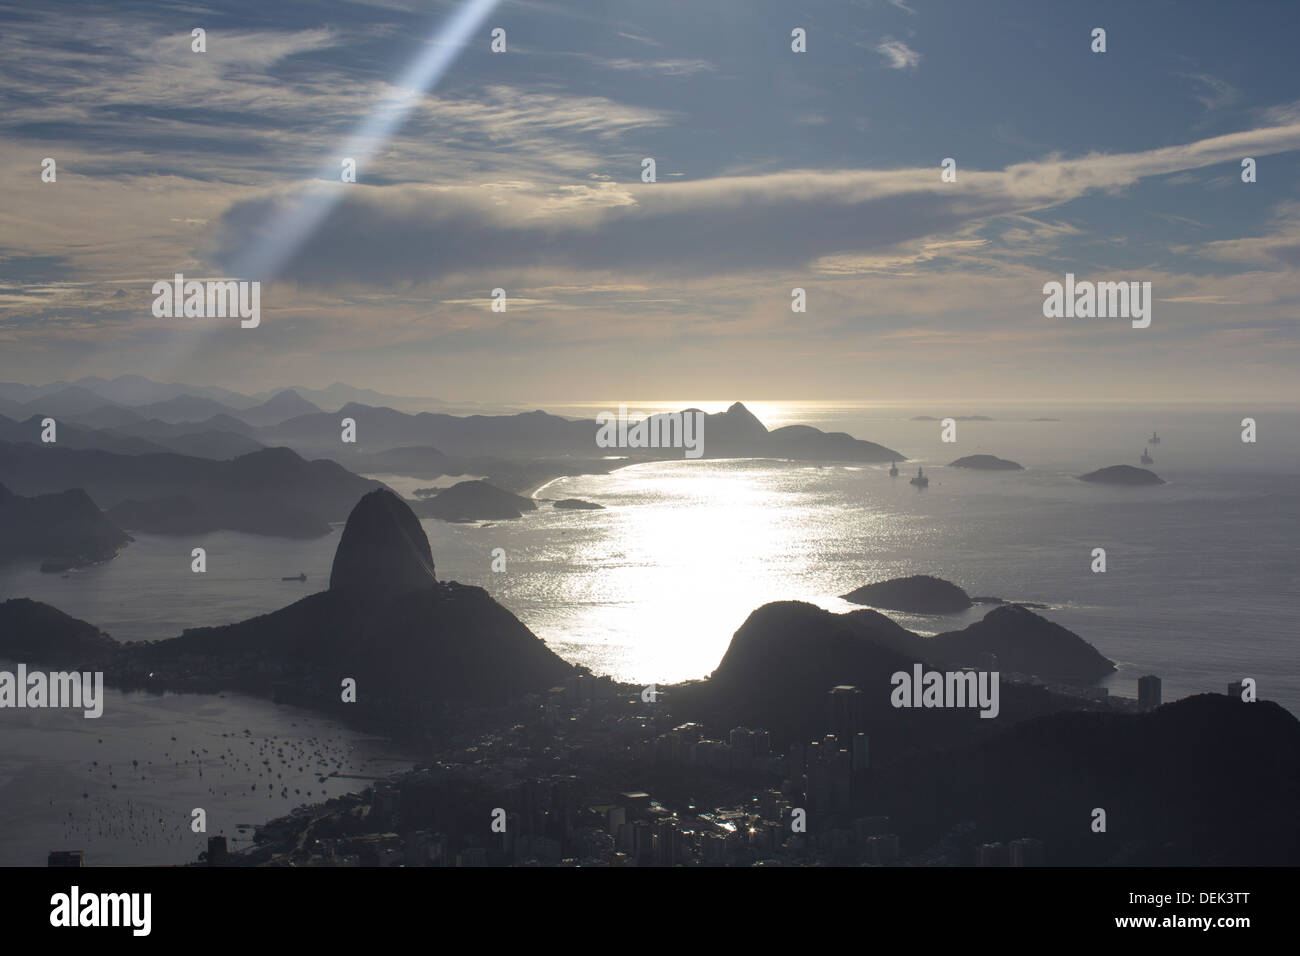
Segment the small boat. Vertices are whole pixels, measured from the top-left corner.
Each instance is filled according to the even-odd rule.
[[[297,581],[304,582],[308,579],[305,573],[301,573],[296,576],[288,576],[280,578],[283,581]]]
[[[889,472],[890,477],[897,477],[899,473],[898,469],[895,462],[891,462],[891,468]]]
[[[1153,459],[1150,457],[1148,448],[1144,448],[1144,451],[1140,459],[1141,464],[1146,465],[1153,464]]]
[[[1157,433],[1153,429],[1153,434],[1149,440],[1148,444],[1155,445],[1160,443],[1160,439]]]
[[[924,475],[922,468],[919,465],[917,475],[910,480],[910,484],[923,488],[928,487],[929,481],[929,477]]]

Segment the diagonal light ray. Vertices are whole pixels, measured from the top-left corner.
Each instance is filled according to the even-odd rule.
[[[336,181],[339,173],[338,159],[349,157],[355,159],[360,170],[379,152],[427,91],[437,84],[473,34],[501,0],[466,0],[462,7],[441,25],[424,50],[396,83],[396,91],[385,100],[376,111],[366,118],[347,141],[334,163],[323,165],[316,178],[327,181],[313,184],[300,195],[288,213],[272,222],[236,257],[231,274],[241,278],[270,278],[276,275],[311,236],[342,197],[346,184]]]

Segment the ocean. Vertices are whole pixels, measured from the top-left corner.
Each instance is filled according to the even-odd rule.
[[[892,446],[910,459],[891,480],[886,465],[823,465],[777,460],[670,460],[553,481],[536,492],[541,499],[580,498],[606,506],[603,511],[563,511],[546,505],[516,521],[453,524],[424,520],[439,577],[483,586],[564,658],[623,681],[667,683],[706,676],[718,664],[734,632],[754,609],[773,600],[804,600],[835,611],[851,609],[838,596],[865,583],[908,574],[934,574],[977,594],[1046,604],[1041,614],[1077,633],[1120,666],[1106,682],[1112,693],[1135,697],[1138,676],[1160,675],[1166,701],[1253,677],[1260,695],[1300,714],[1300,655],[1296,651],[1300,513],[1300,409],[1294,407],[954,406],[747,402],[769,427],[799,422]],[[182,539],[141,534],[111,563],[60,577],[25,566],[0,566],[0,597],[30,596],[99,626],[120,640],[164,639],[192,626],[228,623],[273,610],[326,586],[339,530],[321,539],[296,541],[225,532]],[[98,721],[51,713],[19,727],[9,711],[0,723],[0,780],[6,802],[35,788],[55,802],[44,807],[28,793],[4,825],[16,829],[76,824],[60,847],[79,840],[107,855],[126,853],[131,840],[97,843],[89,835],[96,822],[121,813],[123,797],[89,789],[104,730],[116,726],[136,758],[167,766],[161,754],[212,746],[221,734],[248,729],[262,741],[298,734],[293,722],[312,721],[310,736],[350,750],[353,771],[406,757],[316,717],[253,699],[199,695],[147,700],[118,694]],[[227,819],[257,823],[294,805],[248,786],[267,782],[241,767],[231,774]],[[1074,477],[1104,466],[1137,463],[1147,446],[1165,486],[1133,488],[1091,485]],[[989,611],[982,607],[943,617],[889,613],[904,625],[925,634],[961,628]],[[146,774],[129,799],[151,807],[148,794],[191,786],[194,800],[204,799],[196,779]],[[1024,472],[979,472],[945,467],[953,458],[987,453],[1019,461]],[[182,835],[179,845],[154,845],[152,861],[193,858],[197,839]],[[642,414],[694,405],[717,412],[725,402],[623,402]],[[912,418],[987,415],[992,421],[957,421],[955,444],[940,441],[940,422]],[[558,414],[591,417],[616,402],[541,406]],[[207,548],[208,573],[190,572],[190,548]],[[932,478],[924,491],[906,481],[919,462]],[[1240,441],[1244,416],[1257,420],[1257,442]],[[401,492],[433,482],[382,476]],[[20,857],[54,847],[49,829]],[[1094,548],[1106,549],[1107,572],[1091,571]],[[184,741],[167,740],[171,724],[184,725]],[[491,570],[497,547],[505,551],[505,570]],[[0,863],[19,861],[6,838]],[[57,721],[59,732],[40,730],[40,720]],[[305,572],[306,583],[279,579]]]

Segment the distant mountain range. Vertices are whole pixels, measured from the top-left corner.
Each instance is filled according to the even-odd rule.
[[[93,378],[35,386],[0,383],[0,442],[39,443],[47,418],[56,421],[58,447],[130,455],[171,453],[227,461],[268,447],[285,446],[308,458],[329,458],[358,473],[432,478],[443,475],[483,475],[508,488],[525,489],[560,475],[597,473],[634,462],[680,458],[777,458],[818,461],[878,462],[907,460],[895,450],[839,432],[828,433],[804,424],[769,429],[738,401],[724,412],[706,415],[692,408],[680,414],[703,416],[698,456],[678,447],[607,447],[596,439],[602,428],[593,420],[576,420],[539,411],[489,415],[407,410],[350,400],[330,412],[305,396],[327,399],[361,396],[373,401],[408,402],[402,398],[337,384],[324,390],[284,389],[270,393],[261,401],[226,390],[157,384],[137,375],[107,381]],[[356,441],[343,441],[344,420],[351,421]],[[439,405],[436,400],[410,400]]]
[[[466,458],[482,456],[510,459],[562,456],[605,458],[614,453],[640,459],[684,459],[683,447],[606,449],[597,445],[598,424],[593,420],[571,420],[539,411],[499,416],[457,416],[441,413],[408,414],[391,409],[349,403],[336,413],[318,413],[293,418],[259,432],[261,441],[291,446],[306,454],[329,455],[347,463],[347,455],[403,446],[433,446],[444,454]],[[809,426],[795,425],[769,430],[739,401],[724,412],[704,415],[701,446],[703,458],[761,457],[806,460],[866,462],[905,461],[907,457],[894,450],[841,433],[828,433]],[[340,420],[346,417],[356,422],[357,442],[351,451],[340,444]]]
[[[94,376],[84,377],[73,382],[59,381],[39,386],[0,382],[0,413],[13,418],[14,405],[26,405],[38,400],[48,400],[45,414],[64,414],[91,409],[104,402],[130,408],[160,405],[179,399],[203,399],[223,406],[225,410],[245,411],[267,403],[288,390],[318,409],[335,409],[351,402],[402,408],[414,411],[471,406],[463,403],[458,407],[436,398],[393,395],[336,382],[322,389],[297,386],[246,394],[221,387],[160,383],[139,375],[124,375],[111,380]],[[204,417],[217,413],[210,410]]]
[[[320,412],[321,408],[292,390],[279,391],[263,402],[250,405],[217,401],[209,397],[185,393],[154,402],[128,405],[113,401],[81,386],[68,387],[20,402],[0,398],[0,413],[9,418],[52,417],[92,427],[111,429],[155,420],[166,423],[204,423],[215,418],[223,418],[255,427],[273,425],[297,416]]]
[[[404,410],[354,401],[400,399],[336,383],[325,390],[283,389],[260,396],[246,396],[221,388],[193,388],[126,375],[110,381],[93,377],[41,386],[0,384],[0,479],[20,495],[47,495],[81,489],[121,530],[188,536],[222,529],[301,538],[327,534],[358,496],[381,485],[361,474],[418,477],[475,476],[416,506],[419,516],[456,520],[515,518],[535,507],[530,498],[516,494],[563,475],[600,473],[635,462],[688,458],[679,426],[676,447],[610,447],[597,441],[602,430],[595,420],[576,420],[539,411],[493,415]],[[898,451],[842,433],[829,433],[800,424],[770,430],[739,401],[717,415],[688,409],[679,414],[703,421],[691,458],[770,458],[819,461],[878,462],[907,460]],[[50,555],[67,549],[54,535],[45,543],[29,540],[23,547]],[[336,411],[325,411],[302,393],[328,400],[350,398]],[[51,419],[56,440],[44,441]]]
[[[223,462],[171,453],[119,454],[101,450],[81,450],[51,445],[0,441],[0,483],[21,494],[39,494],[84,487],[118,525],[129,530],[163,534],[195,534],[222,529],[295,537],[311,537],[330,533],[330,521],[341,521],[359,496],[382,485],[358,476],[331,461],[307,461],[288,448],[264,449]]]

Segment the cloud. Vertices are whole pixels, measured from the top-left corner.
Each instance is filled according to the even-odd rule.
[[[337,207],[284,273],[308,285],[378,284],[427,281],[455,276],[506,275],[538,267],[580,272],[614,270],[635,277],[730,275],[800,268],[827,257],[842,272],[856,255],[875,269],[897,258],[914,264],[936,258],[937,243],[978,238],[966,232],[997,217],[1030,215],[1097,191],[1118,193],[1141,179],[1236,160],[1246,149],[1257,155],[1300,148],[1299,125],[1243,132],[1144,152],[1046,158],[993,171],[965,170],[958,184],[942,183],[933,168],[884,170],[802,170],[645,184],[593,180],[583,184],[512,181],[497,185],[346,187]],[[275,219],[289,214],[304,193],[286,191],[236,203],[223,218],[215,257],[225,264]],[[1077,230],[1024,217],[1002,235],[998,248],[1042,255]]]
[[[1221,78],[1205,73],[1179,75],[1191,80],[1197,85],[1192,95],[1209,111],[1233,104],[1238,100],[1240,95],[1238,90]]]
[[[921,55],[912,49],[904,42],[887,36],[875,49],[883,56],[891,69],[902,69],[915,68],[919,63]]]
[[[1262,271],[1291,271],[1300,268],[1300,201],[1287,201],[1279,204],[1275,210],[1268,231],[1263,235],[1205,242],[1199,246],[1178,247],[1178,251],[1224,262],[1248,265]]]
[[[706,61],[697,59],[673,59],[645,61],[623,58],[597,58],[592,61],[597,65],[612,70],[660,73],[671,76],[689,76],[697,73],[714,71],[713,65]]]

